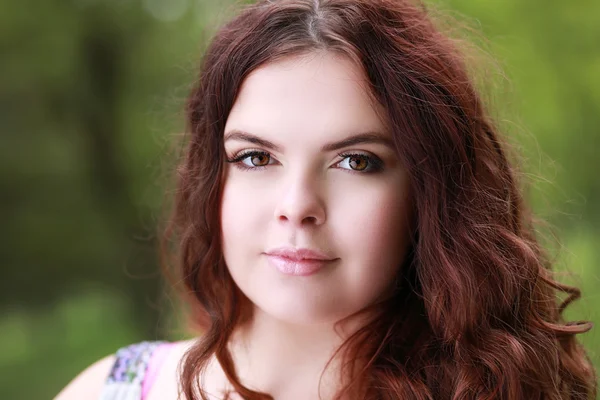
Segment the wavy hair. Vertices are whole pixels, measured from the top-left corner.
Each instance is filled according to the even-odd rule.
[[[378,317],[358,330],[343,345],[348,361],[367,360],[354,370],[351,382],[337,393],[338,400],[352,393],[363,399],[528,399],[595,399],[597,376],[576,335],[592,329],[589,322],[566,323],[561,315],[566,306],[581,295],[578,289],[555,281],[550,261],[536,238],[533,217],[526,207],[507,150],[486,110],[455,42],[438,30],[424,5],[415,0],[282,0],[261,2],[245,7],[235,18],[221,27],[204,54],[199,78],[188,99],[187,114],[189,141],[179,169],[174,209],[167,237],[176,240],[179,270],[194,311],[195,321],[205,332],[183,361],[180,379],[187,399],[207,399],[198,380],[214,354],[237,393],[244,399],[271,399],[270,394],[253,391],[241,383],[227,345],[235,328],[247,316],[248,302],[228,273],[222,253],[220,211],[225,156],[222,131],[243,80],[256,68],[278,59],[323,50],[347,56],[363,70],[369,82],[372,97],[383,106],[399,157],[409,174],[415,208],[415,234],[398,277],[399,287],[391,298],[378,306]],[[558,294],[568,294],[561,303]]]

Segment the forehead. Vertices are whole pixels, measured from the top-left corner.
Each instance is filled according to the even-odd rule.
[[[252,72],[244,81],[228,118],[225,130],[238,129],[274,139],[300,139],[304,142],[313,140],[322,142],[327,140],[344,138],[349,132],[364,131],[377,131],[384,132],[384,125],[381,120],[382,110],[372,100],[368,93],[368,82],[361,69],[349,59],[329,52],[321,52],[297,56],[264,65]]]

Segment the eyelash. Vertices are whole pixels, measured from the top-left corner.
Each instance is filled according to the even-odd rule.
[[[361,153],[342,153],[337,155],[343,159],[350,157],[361,158],[368,161],[371,170],[361,171],[349,169],[343,169],[352,173],[365,174],[380,172],[383,168],[383,161],[377,157]],[[250,150],[237,155],[231,159],[227,159],[227,162],[233,164],[237,167],[245,171],[252,170],[254,171],[263,169],[267,166],[259,166],[249,167],[240,162],[251,156],[264,156],[271,157],[270,153],[263,151]],[[340,160],[336,165],[342,162]]]

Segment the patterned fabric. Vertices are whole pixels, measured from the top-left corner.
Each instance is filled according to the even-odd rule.
[[[142,342],[130,345],[120,349],[116,352],[116,359],[100,396],[100,400],[142,400],[142,388],[148,365],[153,353],[157,347],[166,342],[158,341],[152,342]]]

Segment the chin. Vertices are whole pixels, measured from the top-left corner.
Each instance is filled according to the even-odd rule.
[[[328,303],[319,302],[319,297],[314,297],[310,299],[300,297],[292,298],[284,298],[280,297],[262,298],[249,298],[257,309],[264,315],[285,323],[296,325],[312,325],[333,324],[347,316],[352,314],[354,310],[346,310],[340,307],[340,302]]]

